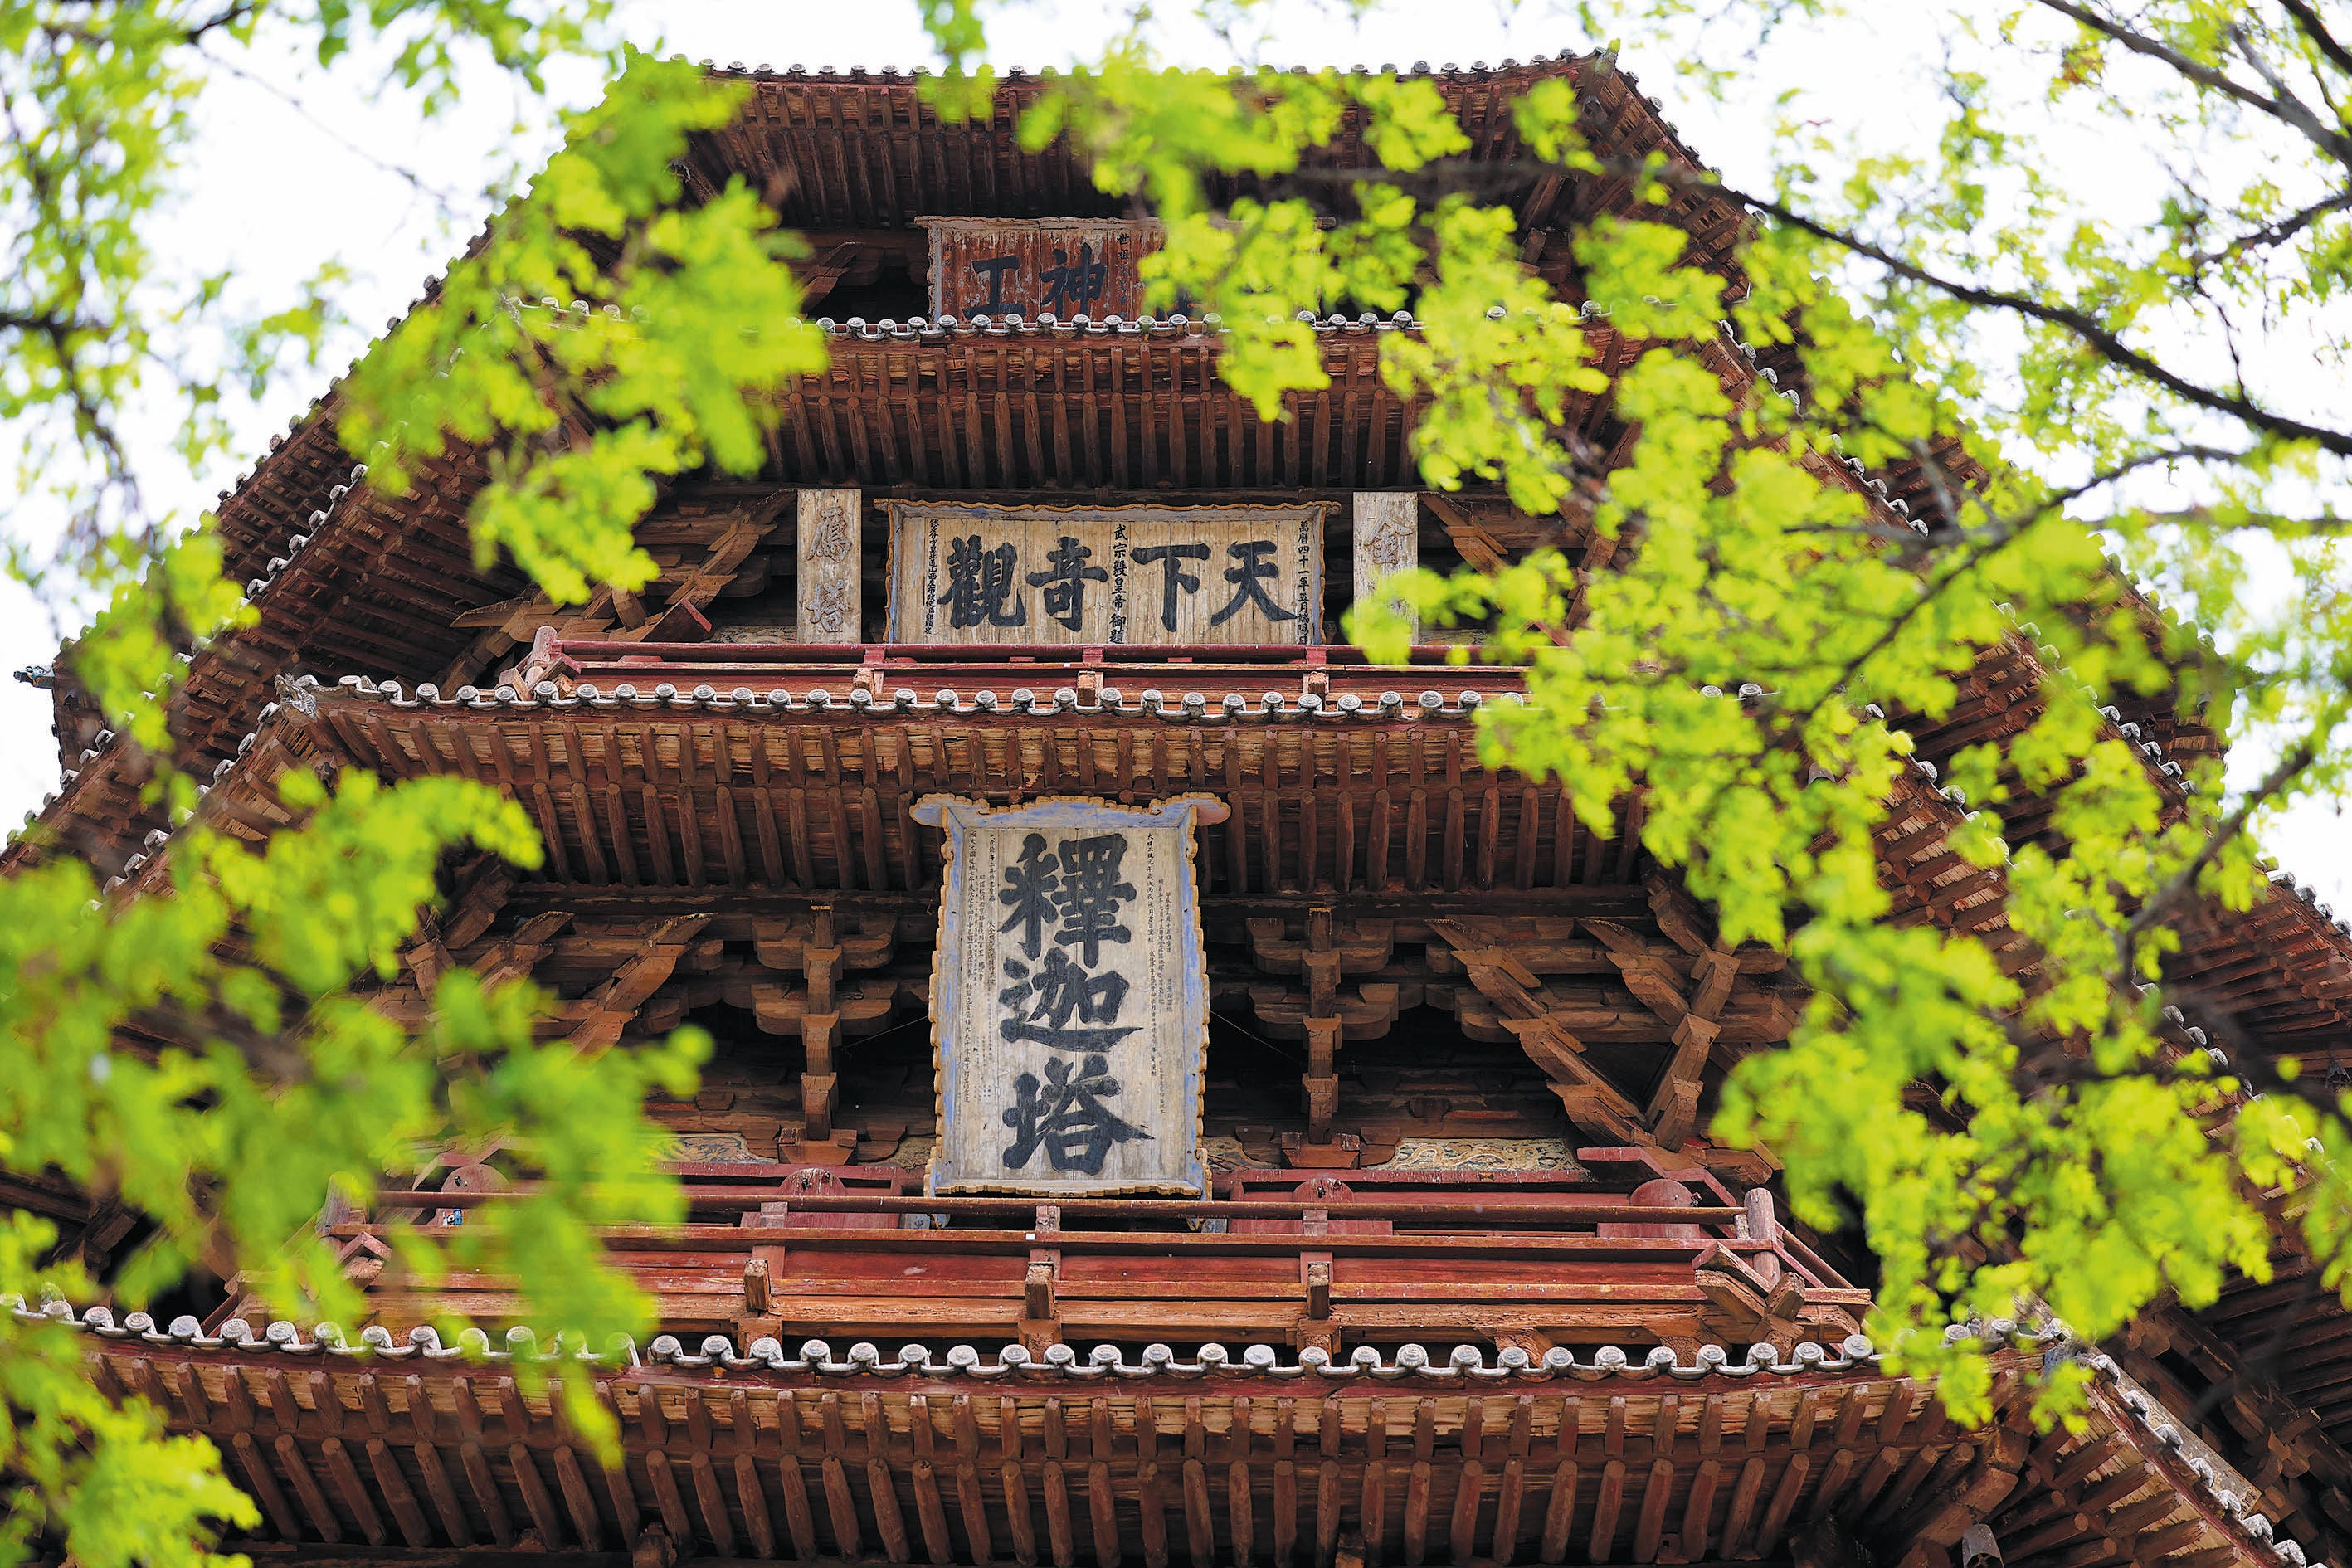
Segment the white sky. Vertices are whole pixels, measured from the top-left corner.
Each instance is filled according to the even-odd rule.
[[[524,104],[492,73],[446,118],[427,125],[355,63],[325,78],[301,72],[290,53],[241,58],[246,79],[225,78],[198,106],[202,136],[168,242],[194,262],[230,266],[252,300],[282,298],[322,263],[338,259],[354,274],[347,298],[352,317],[372,329],[402,310],[488,212],[483,192],[519,153],[545,146],[543,110]],[[1621,65],[1636,72],[1692,143],[1735,179],[1759,175],[1774,96],[1785,88],[1812,89],[1839,113],[1868,117],[1893,135],[1916,123],[1906,66],[1932,47],[1931,5],[1870,6],[1868,25],[1843,28],[1835,49],[1773,50],[1759,67],[1747,100],[1720,110],[1676,92],[1672,43],[1622,38]],[[1397,0],[1360,20],[1338,4],[1270,0],[1261,58],[1278,64],[1468,64],[1591,47],[1567,13],[1544,0]],[[818,5],[811,0],[621,0],[630,37],[698,58],[784,67],[910,66],[929,59],[911,0]],[[12,822],[58,784],[47,694],[0,679],[0,818]],[[1073,62],[1099,47],[1106,31],[1100,8],[1078,0],[1004,7],[989,16],[993,59],[1030,67]],[[2272,850],[2335,904],[2352,910],[2352,845],[2337,801],[2305,804],[2272,834]],[[194,516],[327,385],[326,371],[290,375],[252,419],[237,461],[194,482],[151,485],[151,495]],[[60,629],[50,612],[12,584],[0,585],[0,671],[48,661]],[[1169,53],[1189,63],[1224,63],[1229,46],[1198,29],[1170,34]],[[578,72],[557,85],[560,98],[589,101],[601,84]],[[2113,151],[2088,135],[2077,152],[2086,168],[2103,167]],[[8,527],[33,532],[41,523],[17,507]],[[340,342],[329,362],[339,367],[362,345]],[[399,165],[447,200],[425,193],[389,165]],[[517,134],[518,114],[541,129]],[[160,453],[153,475],[173,471]]]

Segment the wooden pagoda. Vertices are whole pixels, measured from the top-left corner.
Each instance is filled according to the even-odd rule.
[[[454,1276],[430,1293],[387,1265],[388,1231],[454,1222],[506,1184],[496,1151],[461,1150],[332,1229],[373,1310],[365,1326],[278,1324],[239,1291],[173,1322],[48,1305],[86,1330],[92,1377],[212,1437],[262,1508],[255,1560],[486,1565],[525,1552],[663,1568],[680,1558],[1115,1568],[1791,1562],[1811,1568],[2298,1568],[2352,1538],[2352,1323],[2297,1258],[2200,1314],[2164,1308],[2105,1348],[1983,1326],[2000,1375],[1994,1421],[1968,1431],[1861,1340],[1866,1264],[1778,1215],[1769,1155],[1714,1148],[1700,1133],[1724,1071],[1790,1031],[1803,998],[1775,953],[1721,943],[1708,913],[1642,851],[1640,794],[1596,837],[1552,784],[1481,763],[1474,716],[1520,693],[1517,673],[1417,651],[1411,668],[1373,667],[1337,640],[1339,611],[1402,563],[1488,565],[1547,544],[1602,573],[1613,549],[1578,512],[1530,519],[1491,493],[1421,494],[1408,447],[1415,413],[1381,384],[1379,353],[1410,318],[1316,322],[1330,384],[1265,424],[1218,383],[1216,322],[1145,314],[1133,264],[1158,237],[1116,212],[1065,145],[1025,151],[1011,129],[1041,84],[1011,72],[988,119],[940,124],[906,76],[742,70],[748,107],[688,161],[690,198],[745,174],[809,239],[832,363],[788,390],[759,477],[677,482],[639,528],[660,580],[559,610],[507,567],[476,570],[462,520],[487,463],[459,449],[402,499],[376,492],[337,446],[331,391],[219,504],[220,532],[258,618],[195,655],[173,722],[213,774],[205,812],[233,833],[267,834],[286,769],[464,774],[512,794],[547,839],[542,872],[468,863],[380,1005],[408,1016],[451,966],[534,978],[561,1000],[545,1029],[596,1049],[695,1020],[719,1041],[700,1092],[651,1109],[676,1134],[689,1223],[615,1231],[610,1250],[661,1302],[661,1337],[595,1354],[516,1322],[509,1281]],[[2247,916],[2191,915],[2177,967],[2179,1046],[2352,1060],[2352,937],[2288,880]],[[2006,927],[2001,874],[1964,864],[1933,764],[2030,720],[2054,669],[2029,627],[1984,656],[1948,717],[1907,717],[1920,760],[1878,837],[1898,918],[1979,932],[2021,973],[2038,960]],[[32,672],[55,689],[63,787],[11,856],[82,854],[128,899],[155,885],[172,837],[141,800],[142,755],[104,731],[68,675]],[[1604,152],[1693,157],[1608,56],[1430,70],[1485,162],[1518,167],[1510,101],[1538,80],[1570,80]],[[1537,272],[1580,300],[1562,228],[1628,204],[1622,183],[1498,172]],[[2119,694],[2106,714],[2168,784],[2219,741],[2195,718]],[[132,1219],[48,1183],[13,1178],[0,1198],[52,1214],[101,1273]],[[606,1470],[514,1366],[534,1359],[618,1415],[626,1462]],[[2080,1429],[2035,1432],[2022,1373],[2063,1354],[2098,1371]],[[1822,467],[1889,520],[1937,516],[1922,474]],[[1727,269],[1742,214],[1696,194],[1672,209],[1706,264]],[[1705,358],[1735,396],[1770,396],[1780,363],[1725,336]],[[1569,417],[1596,453],[1629,447],[1607,395],[1572,399]],[[2030,796],[2001,808],[2016,839],[2047,830]],[[418,1327],[446,1312],[480,1325],[471,1346]],[[1318,155],[1339,166],[1360,155],[1352,126]]]

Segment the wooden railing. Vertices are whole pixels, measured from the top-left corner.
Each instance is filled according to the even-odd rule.
[[[1373,664],[1354,647],[1276,645],[1127,646],[1021,645],[832,645],[578,641],[553,643],[533,654],[533,664],[565,691],[588,683],[609,696],[616,684],[670,681],[685,690],[705,684],[722,694],[740,685],[763,697],[779,687],[798,694],[830,682],[839,699],[861,689],[878,700],[903,687],[928,700],[940,685],[961,690],[994,688],[1000,699],[1023,687],[1048,691],[1066,685],[1090,708],[1102,692],[1129,681],[1124,699],[1133,704],[1147,685],[1163,689],[1172,700],[1190,689],[1209,692],[1213,703],[1225,691],[1255,692],[1273,681],[1293,701],[1308,692],[1335,700],[1349,693],[1375,705],[1381,693],[1394,693],[1409,710],[1424,690],[1434,690],[1450,704],[1473,690],[1489,700],[1525,689],[1524,668],[1518,665],[1456,662],[1461,650],[1441,646],[1415,647],[1407,665]]]
[[[747,1331],[1084,1342],[1248,1339],[1324,1344],[1418,1339],[1523,1343],[1570,1338],[1642,1343],[1676,1336],[1747,1342],[1769,1317],[1814,1337],[1847,1332],[1868,1301],[1778,1224],[1766,1193],[1740,1204],[1700,1202],[1681,1184],[1654,1179],[1627,1191],[1605,1191],[1586,1173],[1420,1173],[1253,1171],[1226,1174],[1216,1196],[1042,1199],[1026,1195],[926,1195],[914,1171],[818,1167],[745,1168],[740,1179],[717,1180],[701,1165],[685,1187],[688,1224],[606,1227],[607,1254],[659,1299],[662,1322],[675,1332]],[[495,1223],[509,1194],[394,1191],[379,1194],[376,1217],[333,1227],[351,1239],[405,1226]],[[387,1278],[376,1290],[383,1321],[403,1326],[446,1311],[480,1320],[515,1310],[507,1281],[458,1277],[428,1292]]]

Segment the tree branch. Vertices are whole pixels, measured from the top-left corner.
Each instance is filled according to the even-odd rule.
[[[2130,947],[2140,935],[2160,921],[2170,906],[2193,889],[2198,879],[2245,827],[2254,813],[2318,759],[2319,741],[2308,735],[2287,751],[2236,808],[2211,830],[2196,856],[2143,903],[2117,938],[2119,967],[2130,973]]]
[[[2200,267],[2237,258],[2251,251],[2280,244],[2293,237],[2328,215],[2352,208],[2352,188],[2348,188],[2307,207],[2236,238],[2218,249],[2193,254],[2189,260]]]
[[[2264,97],[2218,68],[2198,62],[2169,46],[2134,31],[2072,0],[2036,0],[2040,4],[2117,43],[2129,51],[2161,62],[2189,80],[2255,110],[2301,132],[2341,161],[2352,162],[2352,142],[2320,124],[2298,100]]]
[[[2129,345],[2088,310],[1978,286],[1933,272],[1856,235],[1811,217],[1773,198],[1749,194],[1696,169],[1651,167],[1643,161],[1608,160],[1601,165],[1612,174],[1645,175],[1683,190],[1713,193],[1886,268],[1897,276],[1969,305],[2020,315],[2066,330],[2111,363],[2134,374],[2200,408],[2239,419],[2265,433],[2289,439],[2309,441],[2337,456],[2352,456],[2352,433],[2321,426],[2266,409],[2248,397],[2230,395],[2200,385]],[[1404,191],[1436,187],[1453,174],[1449,161],[1440,160],[1410,175],[1382,169],[1326,169],[1292,171],[1272,183],[1277,187],[1351,184],[1364,179],[1378,179]],[[2273,226],[2283,232],[2257,231],[2231,247],[2251,248],[2289,237],[2331,212],[2352,209],[2351,189]],[[1486,175],[1499,177],[1521,167],[1517,162],[1481,165]],[[1525,166],[1558,173],[1557,165],[1531,163]]]
[[[229,27],[258,12],[259,6],[252,0],[233,0],[232,4],[210,16],[191,24],[184,33],[182,41],[191,45],[199,43],[214,32]]]
[[[2282,5],[2295,22],[2299,30],[2327,60],[2347,75],[2352,75],[2352,51],[2334,37],[2305,0],[2279,0]]]
[[[2333,153],[2339,161],[2352,165],[2352,142],[2338,131],[2331,130],[2298,99],[2259,51],[2242,26],[2232,25],[2228,33],[2244,58],[2271,89],[2279,106],[2276,116],[2301,132],[2316,145]]]
[[[1716,188],[1765,215],[1883,267],[1898,277],[1933,289],[1964,304],[2006,311],[2064,329],[2117,367],[2128,370],[2197,407],[2234,417],[2276,437],[2311,442],[2337,456],[2352,456],[2352,432],[2330,429],[2267,410],[2242,396],[2230,396],[2192,382],[2122,341],[2116,332],[2083,310],[1970,284],[1933,272],[1863,237],[1834,227],[1772,198],[1748,195],[1702,175],[1666,171],[1659,175],[1671,183]]]
[[[430,199],[445,219],[457,215],[457,202],[452,194],[429,183],[420,174],[402,163],[386,159],[329,124],[294,94],[209,49],[198,49],[207,64],[273,97],[352,156],[405,183],[414,190]]]
[[[2022,528],[2092,491],[2116,482],[2140,468],[2179,460],[2241,461],[2246,454],[2224,448],[2186,446],[2136,456],[2067,489],[2052,493],[2029,509],[2003,516],[1990,514],[1983,527],[1965,531],[1959,542],[1963,559],[1930,579],[1917,596],[1895,613],[1868,646],[1850,659],[1824,690],[1822,698],[1796,719],[1798,728],[1810,723],[1822,704],[1860,676],[1864,666],[1893,644],[1917,616],[1988,557],[2012,541]],[[1922,450],[1916,457],[1932,485],[1936,480],[1934,460]]]

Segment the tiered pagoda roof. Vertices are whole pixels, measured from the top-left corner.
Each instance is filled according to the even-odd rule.
[[[558,608],[509,567],[476,568],[464,521],[488,466],[461,448],[391,498],[337,446],[331,391],[221,503],[219,528],[257,618],[194,654],[173,723],[217,826],[257,838],[285,819],[275,782],[289,767],[477,777],[520,800],[550,847],[541,873],[469,863],[379,1005],[409,1016],[450,964],[534,977],[559,999],[546,1029],[596,1049],[695,1019],[720,1041],[700,1095],[653,1108],[677,1136],[689,1223],[615,1231],[611,1254],[661,1301],[663,1337],[593,1357],[549,1349],[538,1369],[593,1382],[626,1433],[626,1465],[604,1473],[511,1365],[512,1282],[457,1277],[429,1291],[387,1267],[386,1232],[475,1209],[495,1154],[458,1151],[334,1229],[376,1312],[364,1336],[277,1324],[235,1288],[202,1321],[82,1317],[100,1386],[146,1394],[221,1445],[269,1521],[253,1555],[478,1563],[507,1550],[901,1562],[1272,1563],[1777,1562],[1957,1568],[1962,1531],[1989,1523],[2011,1568],[2293,1568],[2352,1536],[2352,1322],[2305,1273],[2233,1289],[2211,1312],[2161,1309],[2105,1350],[2000,1333],[1995,1420],[1969,1432],[1859,1342],[1868,1262],[1776,1215],[1769,1155],[1716,1148],[1697,1133],[1725,1070],[1790,1035],[1805,998],[1778,954],[1721,944],[1711,917],[1641,849],[1639,791],[1596,837],[1554,784],[1480,760],[1476,711],[1523,697],[1522,674],[1429,647],[1390,668],[1339,647],[904,646],[880,635],[887,560],[868,530],[856,641],[810,642],[797,618],[794,494],[1073,503],[1330,500],[1326,554],[1347,560],[1355,494],[1412,489],[1412,408],[1380,381],[1380,346],[1412,319],[1317,323],[1332,384],[1265,424],[1219,382],[1214,321],[941,321],[922,305],[923,216],[1117,216],[1064,146],[1023,151],[1011,126],[1044,84],[1013,73],[982,121],[940,124],[907,76],[730,70],[752,84],[744,115],[693,146],[689,199],[745,174],[810,241],[833,363],[786,391],[761,473],[674,483],[638,530],[662,573],[644,592]],[[1204,1143],[1218,1174],[1202,1198],[1041,1200],[927,1194],[920,1170],[940,1131],[927,1036],[942,837],[912,811],[923,795],[1148,801],[1191,792],[1220,802],[1197,858],[1212,1019]],[[2286,881],[2247,915],[2186,917],[2172,1045],[2352,1067],[2352,934]],[[2030,724],[2060,670],[2030,626],[1981,657],[1948,715],[1900,715],[1919,757],[1877,837],[1896,918],[1973,932],[2029,979],[2039,957],[2006,923],[2004,879],[1952,851],[1969,805],[1937,779],[1957,752]],[[1605,55],[1431,72],[1473,139],[1463,174],[1518,211],[1532,266],[1580,300],[1556,226],[1632,207],[1624,184],[1524,172],[1507,104],[1536,79],[1570,79],[1603,153],[1693,156]],[[82,854],[122,899],[153,890],[173,850],[132,747],[95,731],[68,674],[56,677],[65,784],[6,860]],[[1539,520],[1476,488],[1420,500],[1420,558],[1486,566],[1541,544],[1607,571],[1587,502]],[[2220,739],[2197,712],[2116,695],[2107,717],[2175,798]],[[2100,1371],[2081,1430],[2032,1431],[2023,1373],[2068,1352]],[[1888,521],[1940,522],[1926,474],[1822,463]],[[1706,264],[1731,273],[1742,213],[1696,193],[1674,207]],[[1735,396],[1776,396],[1782,365],[1726,336],[1699,353]],[[101,1266],[121,1216],[30,1182],[0,1194],[84,1226]],[[1632,440],[1605,395],[1573,399],[1567,418],[1594,452],[1622,459]],[[493,1331],[487,1361],[418,1327],[446,1313]],[[2024,792],[1999,807],[2012,843],[2051,832]],[[1591,340],[1611,369],[1637,353],[1592,302]],[[1366,161],[1352,123],[1315,160],[1332,170]],[[1331,570],[1322,622],[1335,626],[1350,586]]]

